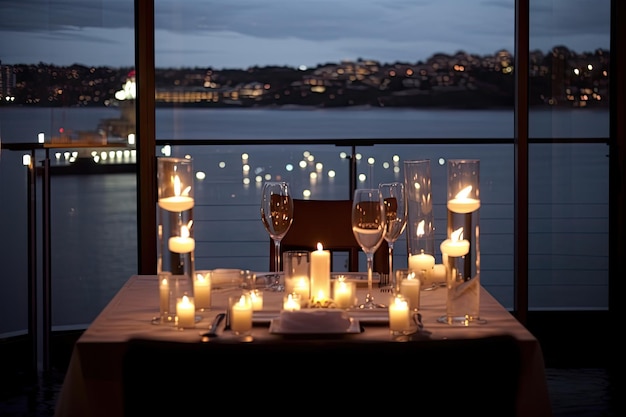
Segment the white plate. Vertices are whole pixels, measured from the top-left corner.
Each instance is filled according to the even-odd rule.
[[[305,328],[294,330],[287,330],[281,329],[280,324],[280,318],[275,318],[270,321],[269,331],[271,334],[286,335],[332,335],[355,334],[361,333],[361,329],[359,321],[357,319],[350,317],[350,324],[347,330],[339,331],[333,331],[323,332],[318,329],[310,330]]]
[[[346,310],[350,317],[357,319],[362,324],[387,324],[389,320],[388,309],[370,309],[372,310],[355,308]],[[279,310],[259,310],[253,312],[253,323],[259,324],[270,323],[281,315]]]

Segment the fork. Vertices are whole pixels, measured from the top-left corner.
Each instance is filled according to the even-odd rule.
[[[393,290],[390,279],[390,275],[388,274],[380,274],[379,287],[380,292],[392,292]]]

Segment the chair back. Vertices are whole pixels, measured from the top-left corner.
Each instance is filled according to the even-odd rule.
[[[312,200],[294,199],[294,220],[289,230],[281,242],[281,257],[283,252],[293,250],[303,250],[312,251],[317,249],[317,242],[322,243],[324,249],[332,252],[348,252],[348,271],[353,272],[359,271],[359,253],[362,251],[352,232],[352,200]],[[374,272],[388,273],[388,243],[384,241],[374,255]],[[275,271],[274,259],[275,247],[273,242],[270,238],[270,271]]]

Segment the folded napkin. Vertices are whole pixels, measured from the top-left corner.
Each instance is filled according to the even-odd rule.
[[[344,332],[348,330],[351,324],[350,318],[346,312],[342,310],[328,309],[303,309],[292,311],[281,311],[279,316],[280,324],[280,328],[282,332],[335,333]]]
[[[239,269],[228,269],[222,268],[212,270],[211,279],[212,285],[223,285],[230,284],[239,285],[243,282],[244,278],[244,271]]]

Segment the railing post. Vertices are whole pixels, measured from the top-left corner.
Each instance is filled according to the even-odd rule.
[[[43,369],[46,372],[50,370],[50,347],[51,325],[51,222],[50,185],[50,170],[49,149],[46,148],[43,164],[42,196],[43,196],[42,222],[43,226],[43,253],[42,257],[43,263],[43,297],[42,306],[43,310],[42,319],[43,332],[42,341]]]
[[[27,201],[28,219],[27,223],[28,237],[27,248],[28,294],[28,333],[31,344],[31,371],[35,376],[39,368],[38,363],[38,337],[37,280],[37,248],[36,225],[36,168],[35,163],[36,153],[35,149],[31,149],[31,154],[27,174]]]

